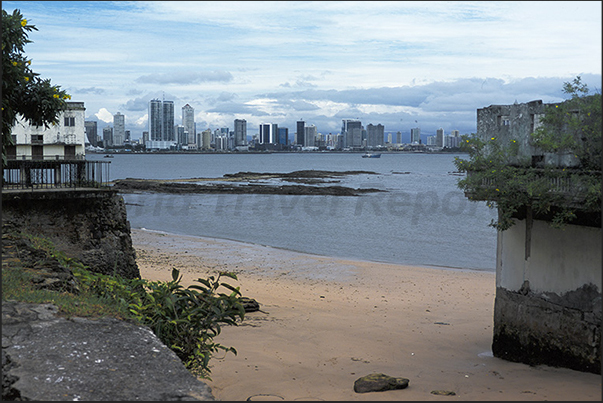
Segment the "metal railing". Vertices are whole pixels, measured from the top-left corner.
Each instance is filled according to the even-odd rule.
[[[42,189],[65,188],[100,188],[109,186],[109,176],[110,161],[62,160],[8,160],[3,172],[2,189]]]

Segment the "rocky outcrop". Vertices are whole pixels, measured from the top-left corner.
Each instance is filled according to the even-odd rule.
[[[68,319],[58,316],[56,306],[51,304],[31,304],[12,301],[2,301],[2,400],[81,401],[127,401],[131,400],[150,401],[214,401],[210,387],[190,373],[178,357],[155,336],[149,328],[111,318],[91,319],[73,317]]]
[[[68,193],[57,190],[40,191],[24,193],[3,193],[2,205],[3,223],[26,233],[44,237],[53,242],[58,249],[88,266],[90,271],[106,274],[117,274],[126,278],[140,278],[130,234],[130,228],[123,199],[114,189],[91,189]]]
[[[354,188],[336,185],[325,185],[328,179],[338,178],[346,175],[369,174],[376,174],[370,171],[329,171],[306,170],[287,173],[265,173],[243,172],[232,174],[225,174],[223,178],[209,179],[205,178],[180,180],[133,179],[129,178],[115,181],[112,187],[122,193],[143,192],[156,192],[177,194],[198,193],[247,194],[315,195],[344,196],[357,196],[365,193],[380,192],[384,190],[372,188]],[[304,184],[282,184],[274,183],[268,184],[254,183],[259,180],[276,179],[289,182],[295,182]]]

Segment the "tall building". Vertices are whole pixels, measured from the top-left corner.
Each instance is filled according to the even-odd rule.
[[[265,123],[259,125],[259,130],[258,134],[259,138],[259,143],[262,144],[267,144],[271,142],[270,139],[271,124],[265,124]]]
[[[297,121],[296,130],[297,128],[296,134],[296,138],[295,140],[298,145],[304,146],[306,145],[305,138],[305,121],[301,120]]]
[[[288,128],[279,127],[278,130],[278,141],[277,139],[278,144],[285,145],[286,145],[289,143],[288,138]]]
[[[162,100],[154,99],[149,102],[148,120],[149,130],[149,140],[154,141],[159,141],[163,140],[162,135],[162,119],[163,115],[162,108]]]
[[[184,144],[191,144],[195,143],[196,134],[195,130],[196,130],[194,118],[194,108],[187,104],[182,107],[182,126],[184,127],[184,131],[188,133],[188,138]]]
[[[411,144],[415,143],[417,144],[421,144],[420,133],[420,128],[412,128],[411,131]]]
[[[113,117],[113,146],[123,146],[125,138],[125,115],[123,115],[118,111]]]
[[[234,119],[234,130],[235,146],[243,146],[247,145],[247,130],[246,123],[247,123],[245,119]]]
[[[112,147],[113,145],[113,128],[109,126],[103,128],[103,147],[105,148]]]
[[[97,121],[85,121],[85,130],[88,141],[92,146],[96,147],[98,143],[98,130]]]
[[[162,140],[167,141],[176,141],[175,137],[174,128],[174,106],[173,101],[165,101],[164,99],[163,104],[162,131]]]
[[[441,128],[436,131],[436,146],[439,147],[444,147],[444,132],[443,128]]]
[[[370,124],[367,127],[367,147],[376,147],[384,145],[384,126],[381,124],[376,125]]]
[[[343,119],[342,122],[342,128],[341,133],[343,137],[343,147],[360,147],[362,143],[362,132],[363,128],[361,122],[358,120]]]
[[[304,138],[305,146],[316,146],[316,143],[317,129],[315,125],[311,125],[306,127],[305,128]]]
[[[156,99],[154,99],[149,102],[148,124],[149,124],[149,136],[151,141],[175,142],[176,138],[174,130],[174,106],[173,101],[163,101]]]
[[[401,132],[399,131],[397,131],[396,136],[396,142],[397,144],[401,144]]]

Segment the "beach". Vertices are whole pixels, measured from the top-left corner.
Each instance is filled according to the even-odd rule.
[[[210,361],[211,381],[207,381],[216,399],[227,401],[263,400],[350,401],[445,401],[456,400],[531,401],[554,400],[560,401],[601,400],[601,376],[567,369],[508,362],[491,356],[495,286],[495,272],[439,267],[420,267],[319,256],[264,246],[219,239],[176,235],[141,229],[132,229],[132,239],[141,276],[150,280],[171,281],[171,268],[177,268],[183,276],[183,285],[193,284],[195,279],[214,275],[219,271],[235,272],[239,280],[226,279],[229,284],[239,287],[243,296],[255,299],[260,305],[260,311],[246,313],[244,321],[238,326],[226,326],[215,340],[238,351],[215,357]],[[410,379],[406,389],[356,394],[353,387],[356,379],[374,372]],[[449,395],[437,395],[434,391],[454,392]]]

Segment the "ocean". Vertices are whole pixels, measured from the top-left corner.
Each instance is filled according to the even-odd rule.
[[[379,158],[361,158],[361,153],[313,153],[188,154],[115,154],[113,159],[104,159],[102,154],[87,154],[87,160],[111,160],[110,179],[140,178],[153,179],[221,178],[226,173],[249,172],[285,173],[299,170],[370,171],[376,174],[360,174],[331,179],[325,185],[338,185],[359,188],[377,188],[385,191],[357,196],[331,196],[232,194],[190,194],[182,195],[153,193],[123,194],[131,228],[143,228],[176,234],[225,239],[333,257],[410,265],[433,266],[495,271],[496,231],[488,225],[496,216],[496,211],[487,207],[485,202],[470,202],[456,184],[463,176],[455,171],[454,156],[467,157],[463,154],[385,153]],[[273,178],[264,183],[277,182]]]

